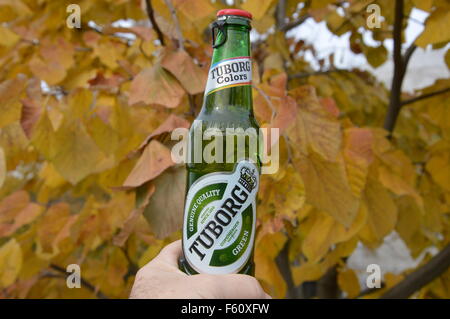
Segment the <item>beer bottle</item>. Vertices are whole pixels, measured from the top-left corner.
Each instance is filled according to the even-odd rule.
[[[252,101],[250,44],[251,14],[243,10],[225,9],[218,12],[216,21],[212,24],[213,42],[213,54],[201,111],[191,126],[188,142],[187,175],[187,187],[183,225],[183,253],[179,261],[179,268],[187,274],[207,273],[214,274],[240,273],[254,275],[253,251],[255,238],[256,204],[261,162],[258,155],[259,127],[253,114]]]

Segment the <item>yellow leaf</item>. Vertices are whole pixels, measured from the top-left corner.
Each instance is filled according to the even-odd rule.
[[[378,181],[373,178],[369,178],[363,194],[364,204],[366,205],[368,214],[368,220],[366,224],[359,234],[361,237],[370,247],[374,247],[380,244],[384,237],[393,230],[397,220],[397,208],[389,193]]]
[[[443,188],[448,191],[450,191],[450,152],[441,152],[431,157],[431,159],[427,162],[426,166],[426,170],[430,173],[435,182]]]
[[[273,200],[273,205],[274,205],[276,214],[292,221],[295,220],[296,212],[304,205],[305,199],[305,195],[304,186],[300,176],[290,164],[286,169],[285,176],[275,184],[272,181],[269,186]],[[266,202],[269,199],[265,198]]]
[[[450,40],[450,10],[443,10],[435,9],[430,15],[425,22],[425,26],[424,30],[416,40],[415,43],[419,46],[424,48],[429,44],[435,44],[443,42],[446,42]]]
[[[102,150],[104,154],[111,155],[115,153],[118,150],[120,138],[118,132],[109,125],[102,120],[99,116],[94,116],[89,119],[87,125],[87,129],[90,135],[93,139],[98,147]]]
[[[414,187],[414,186],[409,184],[399,176],[393,173],[386,167],[380,166],[378,169],[380,182],[387,188],[394,193],[401,196],[404,195],[409,195],[414,198],[417,204],[421,207],[423,206],[423,202],[422,198]]]
[[[190,126],[190,122],[185,119],[176,115],[172,114],[170,114],[164,121],[164,122],[157,127],[151,134],[147,136],[145,140],[141,144],[138,149],[139,151],[143,150],[145,146],[147,146],[150,141],[154,138],[165,133],[169,133],[173,131],[174,129],[179,128],[183,128],[188,129]]]
[[[19,99],[24,87],[26,80],[24,76],[19,76],[15,78],[7,80],[1,83],[0,84],[0,128],[20,119],[21,115],[21,104]]]
[[[332,244],[333,238],[331,238],[331,233],[335,224],[335,220],[330,216],[317,213],[310,215],[314,220],[313,224],[302,244],[302,250],[309,262],[316,263],[327,253],[330,246]]]
[[[416,171],[414,166],[410,158],[400,149],[396,149],[389,152],[386,152],[379,157],[385,165],[387,167],[395,174],[399,176],[406,182],[411,185],[415,185],[417,174],[416,176]]]
[[[0,287],[4,288],[12,284],[16,279],[21,269],[23,261],[22,258],[22,251],[20,246],[16,239],[12,237],[7,243],[0,247]]]
[[[126,298],[129,293],[129,289],[125,284],[125,276],[128,270],[128,261],[122,249],[118,247],[110,246],[102,250],[101,255],[96,258],[91,258],[87,260],[89,264],[83,265],[82,269],[85,269],[83,273],[96,287],[103,292],[107,292],[108,296],[115,298]]]
[[[369,63],[373,68],[377,68],[382,65],[386,61],[388,56],[388,52],[384,45],[381,45],[377,47],[366,47],[364,46],[363,50],[365,54],[366,58]]]
[[[124,187],[137,187],[156,177],[169,167],[174,165],[171,156],[170,150],[165,146],[156,140],[152,140],[145,148],[141,156],[133,169],[123,184]]]
[[[181,229],[182,225],[182,219],[184,208],[184,200],[186,176],[186,169],[182,166],[169,168],[165,171],[153,181],[156,188],[154,194],[150,197],[148,205],[145,208],[143,214],[155,234],[157,238],[165,238],[175,231]]]
[[[215,8],[214,7],[209,0],[172,0],[175,8],[178,11],[185,15],[190,21],[195,22],[199,20],[209,16],[215,12]]]
[[[273,0],[248,0],[242,5],[242,9],[243,9],[250,12],[255,20],[260,19],[265,15],[267,11],[270,7],[275,1]]]
[[[125,48],[123,44],[115,40],[109,40],[102,38],[97,44],[94,48],[95,55],[97,56],[104,65],[111,69],[114,69],[118,67],[118,63],[116,62],[123,58],[122,54],[123,54]]]
[[[342,28],[342,24],[346,21],[345,17],[344,17],[340,15],[335,11],[333,11],[327,15],[326,18],[328,28],[334,33],[339,31],[344,28]],[[339,34],[337,35],[341,35],[340,31]]]
[[[119,233],[113,237],[113,244],[117,246],[123,246],[133,231],[134,231],[140,217],[141,217],[145,207],[148,205],[149,198],[154,194],[155,188],[153,184],[144,185],[136,190],[136,200],[135,208],[128,211],[131,211],[125,220],[119,225],[121,229]]]
[[[427,11],[429,12],[432,7],[433,3],[433,0],[413,0],[414,6],[422,10]]]
[[[252,21],[252,28],[253,28],[262,34],[267,32],[269,28],[273,26],[275,23],[275,19],[273,15],[265,15],[260,19]]]
[[[384,281],[387,289],[391,288],[399,283],[404,279],[404,275],[401,274],[387,273],[384,276]]]
[[[17,166],[29,161],[34,161],[35,159],[32,152],[27,151],[27,146],[29,145],[28,140],[19,122],[14,122],[0,129],[0,146],[4,149],[7,162],[7,166],[9,169],[18,167]],[[8,180],[10,179],[6,179],[5,184]]]
[[[282,55],[278,52],[274,52],[265,57],[263,65],[263,69],[267,71],[268,70],[284,71],[284,63]]]
[[[447,210],[445,206],[441,204],[439,186],[432,182],[430,177],[423,177],[421,182],[420,189],[422,195],[423,193],[424,201],[424,224],[425,228],[435,234],[442,232],[444,220],[442,220],[442,214]]]
[[[333,230],[333,239],[334,237],[333,243],[339,243],[344,242],[349,240],[360,231],[360,230],[365,224],[367,220],[368,213],[366,208],[364,205],[360,205],[358,212],[350,227],[346,227],[339,223],[335,221],[335,226]]]
[[[297,286],[307,281],[314,281],[320,278],[323,274],[323,270],[320,264],[312,263],[304,263],[299,266],[295,266],[290,269],[292,269],[292,273],[294,284]]]
[[[105,284],[120,288],[123,284],[123,279],[128,270],[128,262],[124,253],[120,248],[111,248],[112,251],[109,257],[107,268],[105,269],[105,273],[106,277]]]
[[[21,1],[11,0],[3,0],[1,1],[0,2],[0,23],[3,22],[8,22],[13,20],[19,17],[23,18],[27,16],[31,15],[32,11]]]
[[[329,254],[325,256],[323,261],[319,263],[310,262],[310,261],[302,263],[300,266],[295,266],[291,267],[293,278],[295,285],[299,285],[306,281],[314,281],[318,279],[324,275],[330,268],[340,261],[343,257],[347,257],[353,252],[356,247],[358,241],[356,237],[354,237],[350,240],[336,245],[336,248],[329,253]]]
[[[131,105],[142,102],[146,104],[156,104],[164,106],[168,108],[175,108],[181,101],[184,94],[184,90],[174,77],[160,66],[158,65],[142,70],[132,81],[129,94],[129,105]]]
[[[396,230],[400,236],[410,249],[413,256],[414,254],[420,250],[415,249],[416,239],[421,236],[420,231],[421,226],[422,222],[423,213],[422,212],[415,202],[411,200],[408,196],[403,196],[397,200],[398,214],[398,219],[396,227]]]
[[[450,111],[448,106],[450,101],[450,93],[444,94],[437,96],[432,99],[431,98],[426,101],[427,105],[427,112],[424,116],[428,116],[432,123],[434,123],[444,130],[450,131]],[[440,82],[443,84],[445,83]]]
[[[53,130],[58,130],[60,126],[63,121],[64,117],[63,113],[58,109],[56,107],[52,107],[47,113],[50,124]]]
[[[3,199],[0,203],[0,238],[12,235],[21,227],[34,221],[42,212],[42,207],[35,203],[30,202],[28,193],[22,190],[11,194]]]
[[[340,123],[328,113],[320,103],[313,88],[308,86],[302,86],[290,92],[297,101],[299,109],[298,108],[296,124],[286,131],[293,144],[298,145],[299,151],[307,155],[311,150],[319,154],[324,158],[330,161],[334,161],[337,159],[341,144],[342,135],[340,129]]]
[[[52,158],[55,152],[55,136],[53,127],[48,115],[48,114],[45,110],[36,124],[35,128],[32,133],[31,142],[36,149],[43,154],[46,159]]]
[[[27,95],[25,98],[21,99],[22,105],[21,117],[20,122],[23,130],[27,137],[31,137],[34,128],[36,124],[40,117],[42,105],[43,104],[42,97],[41,86],[40,80],[33,78],[28,83],[27,91]]]
[[[314,1],[311,5],[312,10],[313,9],[317,9],[321,8],[326,7],[331,3],[334,1],[330,0],[316,0],[318,1]]]
[[[45,185],[50,188],[56,188],[60,187],[66,183],[66,180],[55,170],[54,166],[50,163],[46,162],[43,166],[39,173],[39,177],[43,180]]]
[[[17,43],[19,41],[20,37],[15,33],[8,28],[1,26],[0,27],[0,46],[10,47]]]
[[[359,206],[359,202],[352,192],[347,180],[344,164],[342,160],[335,162],[330,162],[326,161],[314,153],[311,153],[309,156],[301,157],[294,162],[295,167],[300,171],[305,186],[306,196],[306,201],[321,210],[334,217],[339,222],[346,226],[350,225],[356,216]]]
[[[309,214],[309,218],[313,218],[313,223],[306,236],[302,244],[302,250],[303,252],[310,262],[314,263],[319,261],[328,251],[333,244],[335,244],[346,241],[355,235],[364,225],[367,219],[367,212],[364,206],[361,205],[359,212],[351,226],[347,228],[330,216],[329,215],[316,212]]]
[[[195,64],[193,60],[185,51],[181,50],[175,51],[169,50],[165,53],[161,63],[162,67],[172,73],[180,82],[189,94],[194,95],[203,92],[206,83],[207,75],[206,70],[201,68]]]
[[[77,118],[81,118],[86,115],[91,110],[93,101],[93,94],[91,90],[85,89],[77,89],[72,91],[68,98],[68,112],[67,117],[70,117],[72,119]]]
[[[45,39],[40,42],[39,49],[39,55],[34,55],[30,61],[29,64],[30,69],[36,77],[45,81],[51,85],[59,84],[67,75],[67,70],[73,66],[74,62],[73,56],[74,52],[74,46],[63,37],[60,37],[54,40]]]
[[[358,278],[353,270],[348,268],[346,269],[340,269],[338,273],[338,283],[340,287],[343,291],[347,293],[348,298],[354,298],[358,296],[360,292],[360,287],[359,283]]]
[[[0,145],[0,188],[2,187],[6,178],[7,169],[6,164],[6,159],[4,151],[2,147]]]
[[[373,138],[373,134],[370,129],[360,128],[349,128],[345,130],[344,145],[344,155],[349,183],[355,196],[360,196],[361,192],[365,185],[367,177],[369,165],[372,163],[374,157],[372,148]]]
[[[37,243],[36,254],[43,259],[50,259],[60,253],[61,245],[62,241],[70,238],[71,232],[71,228],[77,219],[79,215],[70,215],[70,208],[68,204],[63,202],[60,202],[50,207],[44,215],[37,225]]]
[[[51,161],[59,173],[70,182],[74,185],[90,174],[96,172],[104,164],[105,158],[93,140],[88,134],[84,126],[78,120],[70,123],[63,123],[55,134],[55,150],[58,150],[51,160]]]
[[[278,298],[283,298],[285,295],[287,286],[281,274],[275,261],[275,258],[283,247],[287,239],[285,235],[280,232],[271,234],[267,234],[262,237],[257,238],[255,246],[255,258],[256,270],[255,276],[262,281],[263,287],[270,288],[265,290],[272,296]]]
[[[56,62],[52,61],[48,63],[44,60],[39,57],[35,56],[30,60],[29,65],[30,69],[35,76],[42,79],[51,85],[55,85],[64,79],[66,75],[64,68]]]
[[[46,268],[49,267],[49,262],[38,257],[35,250],[36,245],[35,240],[36,232],[36,228],[33,224],[30,228],[29,226],[26,231],[16,234],[15,237],[21,247],[22,253],[22,259],[26,261],[26,265],[22,267],[18,276],[18,282],[17,283],[26,281],[31,279],[32,283],[36,279],[35,275],[37,275]],[[25,295],[23,298],[28,295],[28,288],[20,292]]]

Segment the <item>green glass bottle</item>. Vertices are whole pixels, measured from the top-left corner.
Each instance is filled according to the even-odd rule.
[[[258,155],[259,143],[259,128],[253,113],[252,101],[250,44],[251,14],[243,10],[226,9],[218,12],[217,19],[213,24],[213,55],[204,97],[203,107],[193,123],[189,134],[187,172],[187,187],[183,227],[183,253],[179,261],[180,269],[188,274],[206,273],[213,274],[240,273],[254,275],[254,264],[253,257],[256,215],[256,197],[258,189],[261,163]]]

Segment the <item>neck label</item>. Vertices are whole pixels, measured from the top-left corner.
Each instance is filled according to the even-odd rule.
[[[247,56],[239,57],[228,58],[211,65],[208,76],[208,79],[205,91],[205,96],[223,89],[233,87],[247,85],[251,85],[252,75],[252,71],[251,58]]]

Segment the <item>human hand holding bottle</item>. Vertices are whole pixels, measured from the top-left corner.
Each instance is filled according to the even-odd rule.
[[[168,245],[150,262],[138,271],[130,296],[130,298],[137,299],[163,298],[172,299],[201,299],[206,298],[229,299],[233,298],[240,299],[270,299],[271,297],[265,293],[257,280],[253,277],[241,274],[212,275],[206,274],[200,274],[189,276],[178,269],[177,260],[181,253],[181,241],[179,240]]]

